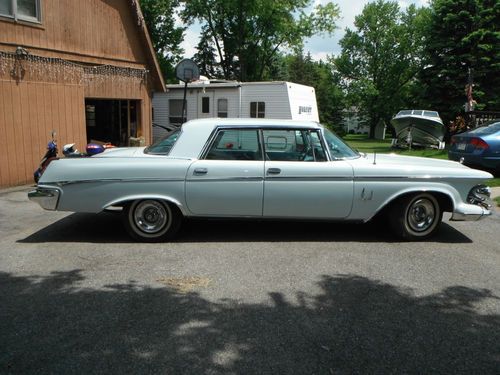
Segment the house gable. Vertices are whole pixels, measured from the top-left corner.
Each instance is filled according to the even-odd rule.
[[[145,68],[149,70],[155,90],[164,91],[164,83],[148,33],[137,0],[88,0],[84,1],[66,0],[41,0],[41,23],[16,22],[5,18],[0,18],[0,33],[3,37],[0,46],[4,45],[3,50],[12,50],[19,46],[24,47],[31,53],[43,56],[58,57],[68,60],[94,64],[107,64],[140,68]]]

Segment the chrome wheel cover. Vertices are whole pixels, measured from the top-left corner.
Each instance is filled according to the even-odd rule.
[[[430,199],[424,198],[419,198],[412,202],[412,203],[408,209],[407,214],[407,222],[409,227],[412,231],[421,233],[426,231],[433,227],[433,225],[436,219],[437,212],[436,208],[434,204]]]
[[[163,230],[171,224],[171,216],[164,205],[157,201],[151,200],[146,200],[138,203],[133,212],[133,217],[134,223],[138,229],[147,234],[155,234]]]

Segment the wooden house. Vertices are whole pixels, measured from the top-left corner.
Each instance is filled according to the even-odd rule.
[[[0,0],[0,187],[32,183],[33,173],[45,151],[54,129],[60,151],[63,144],[76,143],[77,148],[82,151],[91,139],[125,146],[138,139],[150,143],[152,136],[152,92],[166,89],[144,20],[137,0]]]

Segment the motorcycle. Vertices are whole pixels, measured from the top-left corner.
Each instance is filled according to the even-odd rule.
[[[57,159],[58,149],[57,150],[56,132],[52,130],[51,136],[52,134],[52,139],[47,146],[47,150],[44,156],[41,160],[38,168],[34,173],[34,180],[37,184],[41,176],[48,165],[52,160]]]

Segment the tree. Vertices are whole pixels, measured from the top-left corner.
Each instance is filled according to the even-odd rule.
[[[301,46],[304,38],[320,32],[333,32],[339,13],[338,7],[331,2],[324,6],[319,5],[307,15],[305,9],[310,6],[313,0],[277,0],[273,1],[263,0],[183,0],[184,8],[182,14],[183,20],[188,23],[197,20],[202,24],[202,36],[206,41],[210,40],[217,53],[220,67],[224,78],[245,81],[261,80],[268,72],[272,65],[275,57],[280,49],[294,49]]]
[[[156,52],[160,67],[166,80],[172,82],[176,81],[174,68],[176,63],[180,58],[184,50],[179,46],[183,40],[185,27],[176,26],[174,17],[175,9],[179,5],[178,0],[140,0],[141,7],[147,27],[151,37],[154,48]]]
[[[465,89],[467,82],[469,67],[473,73],[474,87],[474,97],[478,103],[478,109],[500,110],[500,96],[497,91],[500,86],[500,2],[493,0],[434,0],[431,4],[431,17],[428,28],[428,41],[425,50],[426,68],[420,76],[424,86],[422,93],[422,99],[431,107],[439,111],[446,122],[455,118],[457,114],[463,111],[466,100]]]
[[[220,66],[217,62],[216,57],[216,50],[208,37],[206,33],[202,33],[202,35],[197,46],[197,52],[193,58],[200,70],[200,74],[205,76],[209,78],[215,78],[221,76],[221,71]]]
[[[356,106],[360,112],[368,118],[370,123],[370,137],[374,136],[375,127],[381,119],[388,123],[392,115],[398,111],[405,102],[401,94],[409,92],[409,86],[415,83],[417,73],[423,68],[422,52],[425,41],[424,26],[429,15],[428,9],[412,6],[402,12],[396,2],[378,0],[366,5],[360,15],[356,16],[354,24],[357,30],[347,29],[345,35],[340,42],[342,51],[339,57],[332,60],[338,73],[342,76],[342,83],[347,91],[350,104]]]

